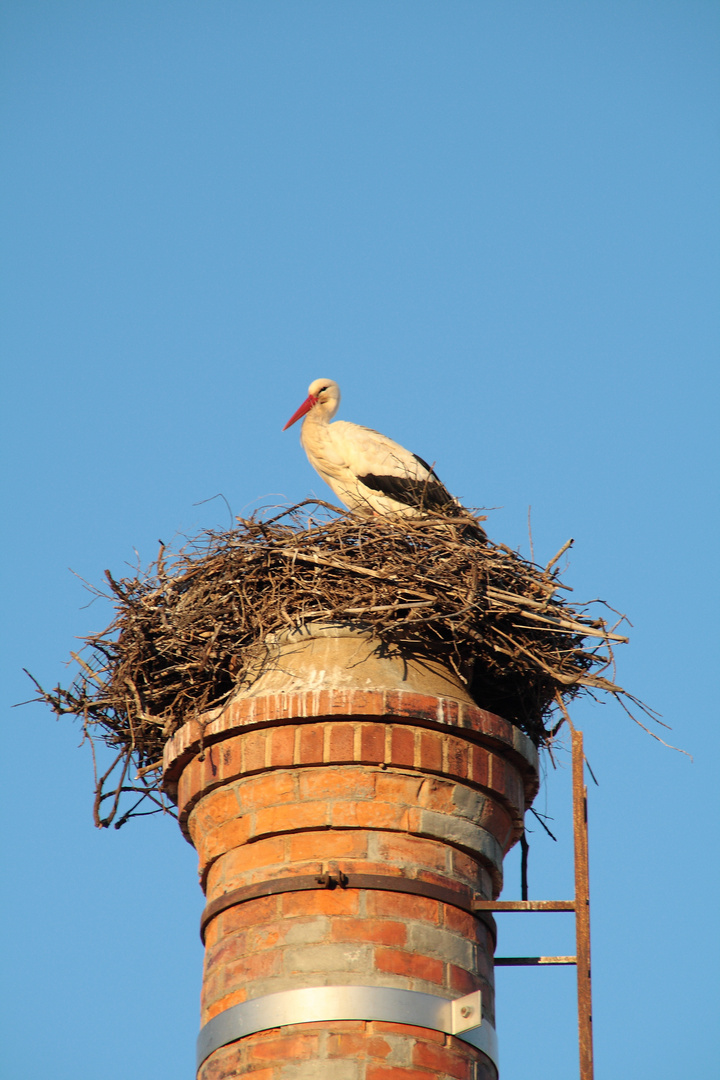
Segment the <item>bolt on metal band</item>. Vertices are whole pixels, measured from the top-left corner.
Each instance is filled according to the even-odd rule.
[[[497,1036],[494,1027],[482,1018],[480,991],[454,1000],[416,991],[375,986],[340,985],[286,990],[250,1000],[233,1006],[213,1017],[200,1031],[197,1046],[197,1069],[214,1051],[227,1044],[257,1032],[288,1025],[343,1020],[382,1021],[432,1029],[458,1037],[481,1051],[498,1068]]]

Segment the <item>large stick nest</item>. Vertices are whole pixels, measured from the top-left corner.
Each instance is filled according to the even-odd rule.
[[[205,532],[174,553],[162,546],[155,563],[119,581],[106,571],[116,615],[106,630],[85,639],[87,658],[72,654],[80,669],[70,687],[39,692],[57,713],[80,716],[96,764],[95,824],[123,823],[145,799],[155,804],[148,812],[167,808],[161,790],[160,762],[165,742],[183,723],[225,703],[247,675],[256,647],[269,634],[314,619],[355,619],[372,628],[377,637],[410,655],[431,656],[455,670],[477,703],[515,723],[539,746],[551,743],[554,713],[579,694],[605,692],[621,700],[634,700],[614,681],[612,643],[626,640],[608,625],[599,602],[573,607],[556,567],[567,546],[543,569],[504,546],[486,540],[475,519],[442,517],[424,519],[358,518],[312,500],[268,520],[241,519],[231,532]],[[94,745],[99,739],[114,751],[112,762],[104,773],[97,764]]]

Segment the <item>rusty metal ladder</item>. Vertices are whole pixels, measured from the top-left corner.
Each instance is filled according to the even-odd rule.
[[[495,958],[495,966],[531,966],[575,964],[577,973],[578,1025],[579,1039],[580,1080],[594,1080],[593,1058],[591,980],[588,841],[587,800],[587,789],[584,782],[584,760],[582,732],[572,729],[573,820],[575,897],[570,901],[493,901],[475,900],[473,910],[495,912],[518,911],[540,912],[555,911],[566,911],[575,913],[576,956],[547,956]]]

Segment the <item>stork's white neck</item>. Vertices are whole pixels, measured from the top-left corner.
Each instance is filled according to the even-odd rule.
[[[304,419],[303,426],[327,426],[337,411],[339,406],[339,401],[334,398],[328,398],[325,400],[319,400],[308,413]]]

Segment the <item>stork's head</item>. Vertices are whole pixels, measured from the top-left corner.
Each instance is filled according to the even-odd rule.
[[[338,385],[334,380],[321,378],[313,381],[309,386],[307,398],[282,429],[285,430],[312,410],[316,411],[319,417],[326,421],[330,420],[337,410],[340,402],[340,390]]]

